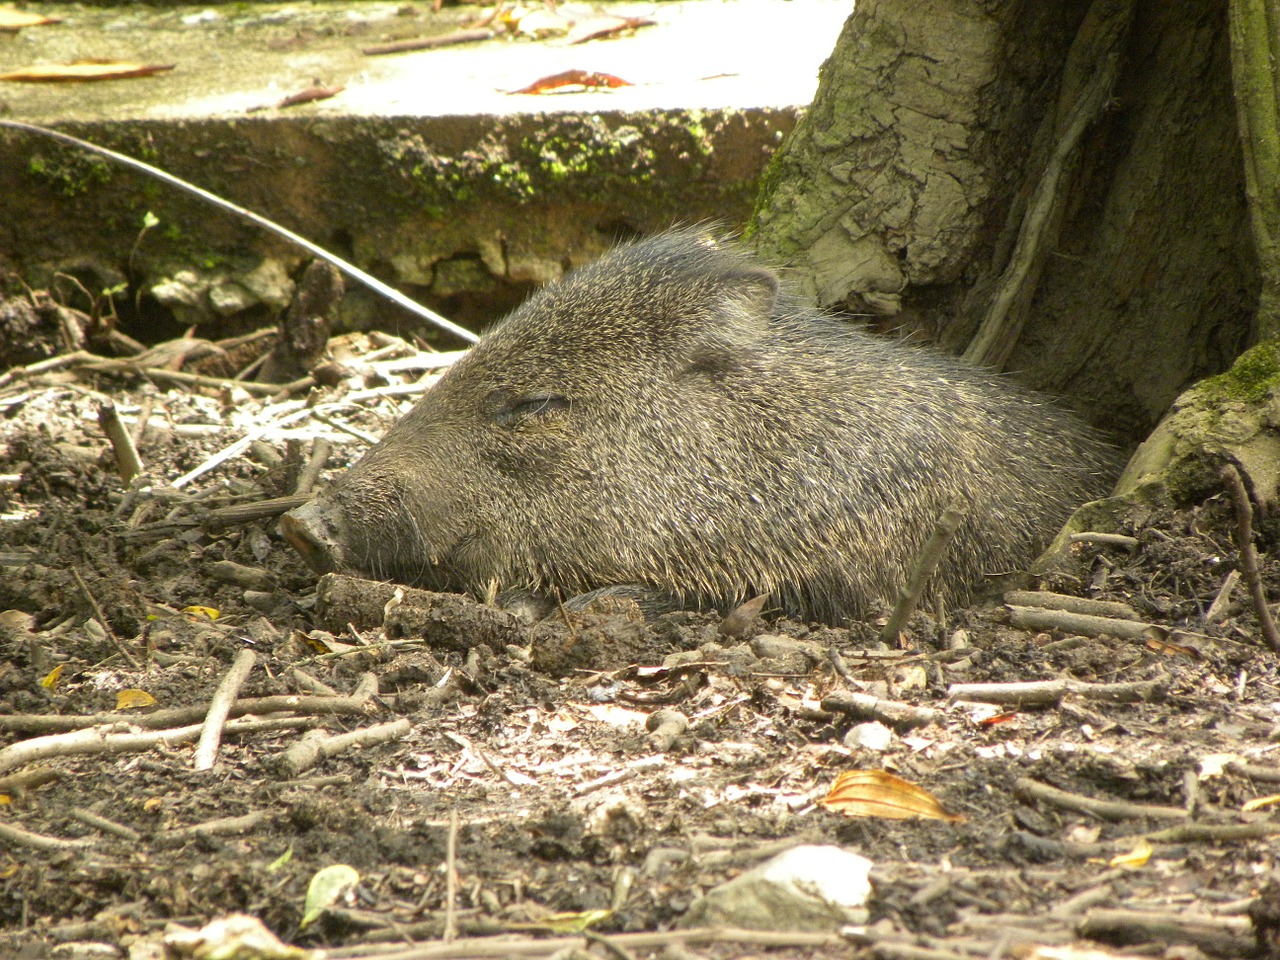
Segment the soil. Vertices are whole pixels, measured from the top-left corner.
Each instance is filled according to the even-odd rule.
[[[414,348],[385,338],[333,343],[346,365],[305,394],[220,381],[245,364],[181,367],[212,379],[176,384],[162,359],[144,376],[79,360],[17,368],[0,379],[0,808],[0,956],[158,956],[165,935],[242,913],[255,917],[284,941],[342,956],[608,955],[617,956],[1030,956],[1030,948],[1091,944],[1113,956],[1276,956],[1275,820],[1263,802],[1280,781],[1280,678],[1237,570],[1234,505],[1226,493],[1178,509],[1154,508],[1128,531],[1134,544],[1078,544],[1074,570],[1045,585],[1061,593],[1122,603],[1151,628],[1135,640],[1015,627],[1013,610],[1000,601],[913,619],[896,643],[879,642],[880,621],[831,626],[693,612],[646,619],[634,608],[559,613],[536,628],[484,603],[331,578],[322,589],[275,529],[283,498],[314,448],[330,477],[361,454],[364,435],[377,435],[412,402]],[[837,844],[872,860],[868,923],[818,934],[771,930],[690,931],[680,921],[701,894],[794,844]],[[935,795],[948,818],[888,819],[820,805],[839,773],[882,769]],[[211,770],[195,770],[196,736],[220,684],[247,667]],[[143,477],[124,484],[98,418],[108,399],[139,438]],[[317,872],[339,864],[359,874],[318,918],[303,924],[308,888]],[[1049,697],[1016,699],[956,686],[1060,681]],[[363,743],[314,745],[315,735],[373,731]],[[1280,565],[1263,563],[1267,595],[1280,600]],[[674,732],[645,729],[658,710],[679,714]],[[145,748],[117,738],[158,729],[171,732]],[[232,456],[195,475],[233,444]]]

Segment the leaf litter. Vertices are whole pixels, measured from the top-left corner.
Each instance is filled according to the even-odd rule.
[[[1014,624],[1028,597],[949,612],[945,624],[917,612],[901,632],[905,650],[884,645],[880,621],[829,626],[770,619],[767,608],[739,611],[728,628],[718,613],[684,612],[645,621],[629,609],[568,613],[512,636],[498,610],[419,591],[354,583],[346,606],[326,610],[307,571],[274,529],[317,442],[329,444],[318,474],[330,478],[408,408],[446,358],[383,334],[330,341],[341,368],[302,387],[234,380],[245,361],[173,349],[158,367],[107,357],[101,329],[77,350],[22,363],[0,376],[0,833],[0,953],[92,942],[123,950],[218,922],[256,939],[266,932],[235,918],[248,913],[284,942],[357,958],[388,942],[457,946],[504,934],[521,953],[548,955],[594,936],[641,957],[676,944],[706,957],[774,947],[835,958],[862,944],[890,957],[913,943],[955,958],[1004,949],[1189,950],[1234,957],[1267,940],[1275,887],[1278,678],[1244,588],[1217,604],[1237,565],[1230,497],[1156,510],[1131,532],[1137,547],[1088,543],[1076,551],[1077,572],[1048,584],[1060,593],[1121,606],[1192,647]],[[874,863],[869,925],[843,931],[696,931],[679,925],[698,896],[789,847],[818,844],[855,850]],[[910,819],[840,815],[824,797],[848,770],[863,770],[874,790],[845,802],[887,805]],[[143,472],[126,486],[97,415],[108,400],[135,441]],[[431,613],[454,621],[449,645],[390,629]],[[219,696],[224,714],[208,770],[195,770],[196,755]],[[341,878],[321,907],[306,892],[322,874]],[[1280,567],[1264,555],[1260,569],[1271,597],[1280,592]],[[845,735],[866,721],[885,728],[872,745]]]

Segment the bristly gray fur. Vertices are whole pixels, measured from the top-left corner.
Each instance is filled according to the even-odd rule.
[[[435,588],[528,587],[569,596],[612,584],[638,582],[697,604],[723,607],[764,592],[790,613],[835,622],[889,602],[946,506],[958,498],[969,510],[934,580],[933,592],[949,603],[966,600],[985,574],[1024,567],[1078,504],[1104,493],[1114,470],[1112,451],[1077,418],[1002,378],[930,351],[890,341],[798,306],[742,248],[687,228],[624,246],[539,292],[489,333],[316,504],[338,564]]]

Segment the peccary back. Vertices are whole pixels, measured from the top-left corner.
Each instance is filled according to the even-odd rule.
[[[287,534],[320,569],[342,567],[438,589],[530,588],[569,596],[611,584],[635,583],[670,592],[691,604],[724,606],[760,593],[794,614],[836,622],[891,599],[946,506],[957,498],[969,508],[932,587],[945,601],[964,601],[984,574],[1024,567],[1076,506],[1105,492],[1113,457],[1079,420],[1000,378],[938,354],[889,341],[798,306],[782,291],[775,276],[734,245],[682,229],[623,247],[540,291],[487,335],[321,498],[285,519]]]

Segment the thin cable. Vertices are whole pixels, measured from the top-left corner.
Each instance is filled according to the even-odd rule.
[[[416,302],[388,285],[297,234],[255,213],[140,160],[64,133],[41,126],[0,118],[0,126],[49,137],[100,155],[148,174],[181,190],[205,200],[223,209],[236,214],[273,233],[290,241],[330,264],[346,275],[413,313],[469,343],[475,343],[480,339],[477,335]]]

